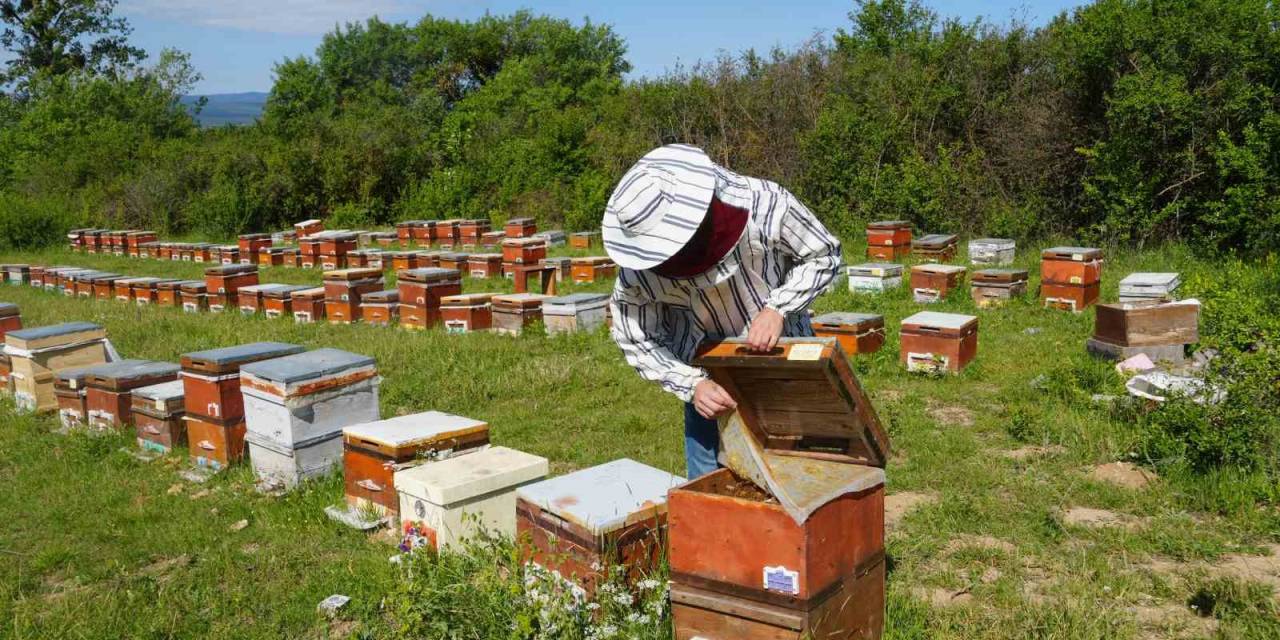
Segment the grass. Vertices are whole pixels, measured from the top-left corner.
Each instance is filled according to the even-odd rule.
[[[1234,581],[1199,581],[1156,568],[1158,560],[1185,568],[1280,541],[1280,519],[1274,506],[1220,500],[1251,479],[1172,474],[1144,490],[1123,489],[1089,479],[1091,466],[1129,458],[1141,436],[1139,423],[1092,400],[1092,394],[1123,394],[1122,381],[1110,368],[1083,353],[1092,317],[1040,309],[1031,296],[1004,308],[978,311],[963,291],[932,308],[981,316],[979,357],[963,374],[945,377],[909,376],[897,362],[899,321],[919,309],[905,288],[882,296],[853,295],[843,290],[822,297],[814,308],[884,313],[889,340],[880,352],[855,358],[856,370],[888,429],[896,452],[888,467],[889,493],[929,496],[891,532],[887,638],[1147,638],[1208,631],[1187,605],[1197,597],[1223,603],[1208,613],[1222,638],[1275,638],[1275,596]],[[385,538],[356,533],[328,522],[321,509],[341,499],[341,481],[335,476],[279,499],[256,495],[249,470],[236,469],[204,486],[187,485],[175,476],[181,456],[146,465],[119,451],[129,439],[54,435],[55,418],[18,415],[7,404],[0,411],[0,570],[0,633],[14,638],[219,637],[268,638],[344,635],[477,638],[500,625],[475,620],[476,609],[451,605],[469,597],[456,583],[462,563],[445,560],[410,584],[388,558],[394,551]],[[604,332],[567,336],[452,335],[358,326],[303,325],[232,314],[212,316],[69,299],[23,287],[4,287],[0,299],[20,304],[27,327],[79,319],[102,323],[122,355],[174,361],[185,352],[263,339],[346,349],[376,357],[383,376],[382,415],[438,409],[488,420],[495,442],[548,457],[556,474],[626,456],[677,473],[683,468],[680,403],[634,375]],[[1118,278],[1135,270],[1174,270],[1199,287],[1223,286],[1214,264],[1174,247],[1110,255],[1104,275],[1103,300],[1115,300]],[[91,266],[128,274],[198,277],[200,265],[51,252],[0,254],[0,261]],[[1062,513],[1073,506],[1111,510],[1146,523],[1133,529],[1067,525]],[[334,592],[353,597],[338,625],[315,612],[316,603]],[[263,281],[315,283],[317,272],[265,268]],[[1134,612],[1153,606],[1186,612],[1154,624]],[[1049,447],[1049,454],[1015,459],[1005,453],[1031,446]],[[466,292],[508,287],[510,283],[467,280]],[[1037,273],[1035,252],[1023,248],[1018,264]],[[959,595],[947,605],[929,601],[933,589]],[[250,526],[235,533],[228,527],[244,518]],[[646,637],[670,633],[656,623]]]

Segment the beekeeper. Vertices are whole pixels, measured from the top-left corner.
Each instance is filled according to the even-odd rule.
[[[688,477],[693,478],[715,471],[720,442],[716,419],[736,409],[735,400],[703,370],[690,364],[700,342],[744,335],[753,350],[769,351],[781,336],[812,336],[807,308],[831,283],[842,263],[840,243],[792,193],[773,182],[739,175],[712,162],[703,150],[689,145],[668,145],[650,151],[623,176],[610,197],[602,221],[602,236],[607,253],[621,267],[612,297],[613,337],[629,362],[646,379],[654,381],[684,401],[685,448]]]

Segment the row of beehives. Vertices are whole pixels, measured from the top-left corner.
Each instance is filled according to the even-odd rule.
[[[489,277],[505,271],[509,276],[536,267],[554,266],[567,271],[568,263],[546,259],[547,247],[565,243],[565,234],[560,231],[538,232],[532,218],[510,219],[502,231],[490,232],[488,220],[411,221],[398,223],[396,232],[378,232],[338,230],[324,231],[321,221],[311,220],[295,225],[297,231],[274,234],[257,233],[240,235],[237,244],[158,242],[155,232],[130,230],[76,229],[68,233],[68,245],[72,251],[189,262],[332,269],[371,267],[387,267],[400,269],[435,266],[440,262],[450,262],[456,268]],[[583,249],[599,245],[600,232],[577,232],[567,236],[571,246]],[[483,247],[500,247],[502,253],[467,253],[455,251],[417,252],[406,250],[414,245],[423,248],[477,249]],[[587,265],[608,263],[607,257],[579,259]],[[395,245],[407,251],[390,251]],[[362,248],[376,245],[383,249]]]
[[[562,296],[524,292],[512,294],[462,293],[462,278],[459,270],[434,267],[398,271],[396,288],[387,290],[382,269],[348,269],[325,272],[323,286],[259,284],[258,266],[234,264],[207,268],[204,281],[174,280],[150,277],[130,277],[88,269],[4,264],[6,281],[13,285],[27,284],[73,296],[148,306],[176,307],[191,312],[238,310],[246,314],[262,313],[269,317],[291,317],[297,322],[363,323],[419,329],[441,326],[450,332],[495,331],[516,335],[541,321],[549,333],[592,330],[608,321],[608,295],[581,293]]]
[[[898,220],[869,222],[866,227],[867,258],[873,260],[896,261],[911,255],[922,260],[938,262],[948,262],[956,258],[959,236],[952,234],[929,234],[914,239],[910,222]],[[971,264],[999,266],[1011,264],[1015,258],[1016,243],[1013,239],[990,238],[972,239],[967,247]]]
[[[57,412],[64,428],[97,431],[132,430],[144,460],[186,447],[192,469],[182,475],[197,482],[234,464],[250,464],[264,491],[289,491],[308,479],[342,470],[346,505],[326,510],[335,520],[361,528],[397,523],[401,549],[452,547],[483,530],[516,537],[520,554],[585,593],[593,592],[615,566],[632,582],[656,574],[664,557],[672,571],[671,599],[677,638],[738,639],[744,638],[879,637],[883,628],[885,587],[883,490],[888,441],[837,340],[785,340],[773,354],[744,357],[741,339],[704,347],[697,358],[748,407],[732,425],[726,449],[730,467],[691,482],[626,458],[550,479],[546,459],[492,444],[486,422],[435,411],[380,420],[378,404],[379,374],[373,358],[331,349],[308,351],[294,344],[258,343],[184,354],[179,364],[136,360],[109,362],[103,328],[86,322],[9,331],[3,338],[15,378],[38,379],[41,391],[14,385],[21,407]],[[805,385],[807,422],[795,425],[792,385]],[[740,467],[744,433],[758,445],[754,466]]]

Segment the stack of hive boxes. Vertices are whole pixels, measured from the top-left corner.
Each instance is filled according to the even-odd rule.
[[[836,338],[846,354],[872,353],[880,349],[885,340],[884,317],[878,314],[839,312],[834,312],[814,317],[811,322],[816,336]]]
[[[85,373],[84,384],[87,388],[85,398],[88,426],[96,431],[113,431],[131,429],[135,426],[132,415],[132,393],[134,389],[175,380],[180,369],[177,364],[142,360],[124,360],[88,369]]]
[[[283,343],[261,342],[238,346],[184,354],[181,359],[181,379],[184,385],[184,408],[191,462],[197,467],[217,471],[240,460],[243,456],[246,427],[243,395],[240,388],[240,368],[244,365],[303,352],[303,347]]]
[[[867,245],[866,255],[869,260],[894,261],[899,260],[909,255],[911,250],[912,232],[910,223],[906,221],[897,220],[893,221],[879,221],[868,223],[866,230]]]
[[[325,314],[331,324],[350,324],[360,318],[360,306],[365,295],[383,289],[384,285],[383,271],[379,269],[360,268],[326,271],[323,278],[325,294]]]
[[[461,246],[465,249],[472,249],[480,246],[482,234],[489,232],[491,225],[489,220],[483,219],[468,219],[460,221],[459,225],[460,241]]]
[[[537,238],[527,237],[509,238],[502,240],[503,262],[504,273],[514,275],[517,269],[539,266],[541,262],[546,256],[547,246],[545,241]]]
[[[246,437],[254,470],[261,488],[267,490],[291,489],[305,480],[326,474],[341,462],[343,453],[342,431],[345,427],[379,420],[378,391],[380,380],[374,360],[369,357],[334,349],[321,349],[245,365],[240,368],[240,382],[245,410]]]
[[[1104,253],[1098,248],[1074,247],[1055,247],[1042,251],[1041,276],[1041,295],[1044,306],[1080,313],[1097,302],[1100,291],[1100,284]]]
[[[273,246],[270,234],[263,233],[241,234],[238,239],[239,260],[241,264],[258,264],[258,253]]]
[[[932,373],[941,372],[958,373],[976,357],[978,345],[978,318],[974,316],[933,312],[920,312],[903,320],[900,332],[900,357],[907,370]]]
[[[207,309],[217,312],[239,308],[238,293],[240,288],[259,284],[259,274],[257,265],[244,264],[212,267],[205,270],[205,288],[203,292],[206,296]],[[194,303],[199,304],[198,296],[201,292],[195,286],[190,288]],[[188,287],[184,287],[184,309],[189,310],[187,297]]]
[[[22,329],[22,324],[19,307],[12,303],[0,303],[0,342],[8,332]],[[12,369],[9,356],[0,349],[0,390],[11,395],[12,391],[11,373]]]
[[[412,329],[424,329],[440,323],[441,300],[445,297],[461,294],[461,273],[457,270],[430,267],[397,272],[397,277],[400,305],[400,325]]]
[[[888,438],[835,339],[782,339],[778,354],[745,356],[745,341],[735,340],[704,347],[695,361],[734,396],[739,410],[721,422],[722,457],[728,467],[673,489],[669,497],[669,552],[672,612],[676,640],[727,640],[835,638],[880,638],[885,612],[884,467],[889,454]]]
[[[34,412],[54,411],[59,405],[54,393],[54,375],[63,370],[93,366],[107,363],[106,331],[99,325],[85,322],[75,322],[50,326],[10,331],[5,334],[5,353],[9,356],[15,404],[19,409]]]
[[[405,249],[409,248],[414,243],[414,228],[423,223],[421,220],[411,220],[396,223],[395,227],[398,241],[401,247]]]
[[[1026,291],[1028,279],[1028,271],[1023,269],[983,269],[974,272],[971,284],[971,295],[974,301],[980,308],[984,308],[1001,305],[1014,298],[1022,297]]]
[[[622,459],[522,487],[516,491],[516,527],[521,558],[533,562],[575,584],[588,594],[593,593],[612,567],[623,567],[630,582],[655,574],[661,557],[666,533],[668,491],[684,482],[682,478],[628,459]]]
[[[432,411],[348,426],[342,429],[344,486],[349,512],[371,509],[381,516],[397,517],[399,513],[398,474],[431,461],[438,461],[488,448],[490,427],[485,422],[455,415]]]

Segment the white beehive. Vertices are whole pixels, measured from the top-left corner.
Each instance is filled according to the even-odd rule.
[[[903,275],[903,265],[891,263],[865,263],[846,267],[849,291],[856,293],[880,293],[901,286]]]

